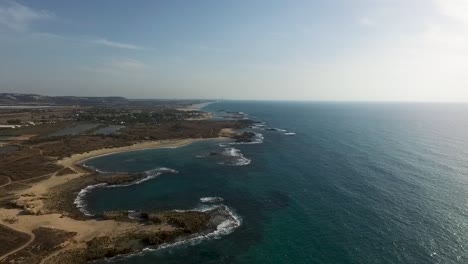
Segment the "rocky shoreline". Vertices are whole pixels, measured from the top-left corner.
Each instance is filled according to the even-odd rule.
[[[155,249],[164,244],[173,243],[184,240],[202,233],[206,233],[216,229],[212,216],[215,211],[201,212],[194,211],[178,212],[148,213],[140,213],[141,217],[134,219],[129,218],[129,212],[119,211],[117,212],[106,212],[101,216],[107,220],[111,219],[118,222],[128,222],[140,227],[120,234],[101,236],[96,237],[86,242],[86,248],[77,248],[63,251],[49,259],[47,263],[56,264],[81,263],[124,255],[140,253],[143,249],[151,248]]]
[[[246,132],[241,133],[243,134],[238,134],[231,137],[234,139],[236,143],[251,143],[255,141],[256,134],[253,132],[248,131]]]
[[[112,221],[119,225],[125,223],[132,227],[123,232],[95,237],[85,243],[86,247],[75,248],[63,251],[49,259],[47,263],[55,264],[82,263],[102,259],[107,259],[119,256],[139,253],[145,249],[156,249],[163,245],[169,245],[173,243],[179,243],[208,235],[216,231],[221,223],[232,217],[232,216],[223,211],[223,207],[215,207],[206,211],[172,211],[156,213],[148,212],[110,211],[90,217],[88,217],[78,214],[73,208],[69,201],[67,206],[73,210],[67,212],[73,218],[78,220],[93,219],[100,221]]]

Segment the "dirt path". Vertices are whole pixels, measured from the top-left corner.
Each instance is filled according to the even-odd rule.
[[[27,182],[27,181],[36,179],[43,178],[56,175],[58,172],[58,171],[56,172],[38,176],[36,177],[25,179],[24,180],[12,181],[11,177],[7,176],[4,176],[8,178],[9,182],[0,186],[0,188],[8,186],[11,184],[16,183],[22,184],[22,182]],[[29,148],[39,152],[40,156],[44,156],[42,150],[33,148],[34,147],[29,147]],[[28,158],[32,157],[33,156],[37,154],[33,154],[28,156],[19,158],[17,160]]]
[[[30,237],[30,238],[26,243],[19,247],[1,256],[0,257],[0,261],[3,260],[9,256],[16,253],[25,248],[33,242],[35,238],[35,235],[31,232],[26,232],[22,230],[16,229],[10,226],[8,226],[9,228],[14,229],[14,230],[19,232],[28,234]]]
[[[31,186],[27,184],[22,183],[25,182],[36,179],[43,178],[56,175],[59,172],[53,172],[55,173],[50,173],[48,174],[35,177],[22,180],[16,181],[11,181],[11,178],[7,176],[9,179],[9,183],[5,184],[0,186],[0,188],[13,184],[20,184],[28,186]]]
[[[0,188],[6,186],[7,186],[12,183],[11,177],[7,176],[4,176],[8,178],[8,183],[1,185],[0,184]]]

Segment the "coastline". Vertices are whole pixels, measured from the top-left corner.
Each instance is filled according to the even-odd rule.
[[[189,111],[199,111],[203,108],[211,104],[218,102],[219,101],[210,101],[208,102],[200,103],[189,105],[185,107],[180,109],[180,110]]]
[[[94,173],[80,166],[84,161],[103,156],[119,153],[137,151],[149,149],[174,148],[185,146],[203,140],[215,140],[226,139],[221,135],[217,138],[181,139],[143,142],[123,147],[101,149],[79,154],[75,154],[57,161],[64,169],[69,169],[71,173],[60,175],[56,172],[46,179],[32,184],[29,188],[15,192],[18,199],[14,200],[16,204],[13,208],[0,208],[0,223],[14,230],[27,234],[31,237],[30,241],[18,249],[10,252],[0,257],[0,262],[7,260],[9,256],[15,255],[34,241],[34,232],[41,228],[48,228],[60,230],[69,234],[75,234],[72,239],[68,240],[59,250],[47,255],[47,260],[61,252],[70,251],[83,251],[88,247],[89,241],[104,236],[113,238],[121,237],[138,232],[145,232],[155,234],[162,232],[170,232],[184,236],[180,231],[168,222],[159,222],[148,225],[143,225],[139,222],[117,219],[97,220],[87,216],[75,217],[68,212],[59,210],[51,211],[48,207],[49,200],[64,200],[69,203],[63,194],[73,195],[66,187],[84,187],[79,185],[87,184]],[[180,212],[182,218],[191,214],[185,212]],[[196,227],[193,231],[200,232],[202,227]],[[160,243],[171,243],[170,239]],[[200,214],[210,214],[201,211]],[[186,221],[190,222],[192,220],[187,218]],[[29,214],[23,214],[24,210]],[[56,261],[62,261],[61,257]],[[51,263],[61,263],[52,261]],[[43,261],[40,263],[49,263]]]
[[[78,165],[88,160],[96,158],[103,156],[115,154],[120,153],[138,151],[151,149],[170,148],[175,148],[184,146],[196,142],[206,140],[210,140],[223,139],[221,138],[198,138],[194,139],[182,139],[168,140],[150,141],[138,143],[131,145],[122,147],[112,148],[106,148],[83,153],[75,154],[70,157],[65,158],[58,161],[56,163],[65,167],[70,167]]]

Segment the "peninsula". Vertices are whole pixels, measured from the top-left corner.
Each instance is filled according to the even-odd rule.
[[[46,102],[38,102],[45,97],[15,95],[27,101],[20,105],[8,105],[0,110],[0,123],[4,126],[0,131],[0,215],[0,263],[86,263],[90,261],[138,252],[146,248],[155,248],[182,240],[192,239],[215,232],[219,224],[231,216],[224,206],[220,206],[204,212],[194,211],[143,212],[133,213],[126,211],[103,212],[99,215],[85,214],[75,202],[82,189],[100,184],[117,185],[133,183],[147,176],[142,174],[102,174],[79,165],[83,160],[114,153],[147,149],[180,147],[196,141],[229,137],[239,140],[239,135],[232,130],[244,128],[250,124],[248,120],[230,120],[218,121],[210,119],[211,115],[195,108],[206,102],[180,101],[132,101],[120,98],[78,99],[63,102],[56,98],[47,98]],[[0,95],[5,100],[15,96]],[[80,105],[80,100],[87,102]]]

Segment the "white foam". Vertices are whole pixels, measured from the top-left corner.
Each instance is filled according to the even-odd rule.
[[[225,148],[222,153],[223,155],[228,156],[234,157],[238,157],[242,156],[242,154],[239,149],[233,148]]]
[[[265,127],[266,125],[266,123],[264,122],[260,122],[252,124],[252,126],[257,127]]]
[[[190,211],[199,211],[203,212],[211,210],[216,209],[220,210],[227,215],[227,219],[217,225],[216,229],[210,233],[206,234],[198,234],[194,236],[184,240],[171,243],[165,243],[161,245],[157,248],[146,248],[142,251],[154,251],[168,248],[180,245],[189,244],[193,245],[199,243],[204,240],[213,239],[218,239],[222,237],[231,233],[241,225],[242,221],[241,217],[236,214],[228,207],[224,205],[219,205],[207,208],[200,210],[196,209]],[[183,210],[178,212],[184,212]]]
[[[195,234],[189,238],[171,243],[165,243],[156,248],[148,247],[137,253],[122,256],[118,256],[108,259],[109,260],[120,258],[125,258],[138,255],[142,255],[146,252],[152,252],[169,248],[175,247],[181,245],[195,245],[200,243],[205,240],[215,239],[219,239],[224,236],[231,234],[234,230],[241,226],[242,222],[242,218],[238,215],[226,205],[215,205],[217,206],[205,207],[201,209],[185,210],[174,210],[172,211],[180,212],[195,211],[204,212],[216,209],[221,211],[227,218],[216,226],[216,229],[209,233],[203,233]]]
[[[281,132],[287,132],[287,130],[278,128],[272,128],[268,129],[271,130]]]
[[[143,178],[136,181],[125,184],[117,184],[111,185],[106,183],[102,183],[88,186],[82,189],[78,194],[74,201],[74,203],[79,210],[85,215],[90,216],[95,216],[89,212],[86,207],[85,197],[87,193],[96,188],[114,188],[127,187],[133,185],[139,184],[154,178],[164,173],[178,173],[178,170],[162,167],[151,170],[143,172],[148,176]]]
[[[109,172],[100,170],[92,166],[88,165],[87,165],[83,163],[84,164],[79,164],[82,166],[88,169],[95,171],[95,172],[104,174],[107,173],[111,173]]]
[[[244,157],[240,150],[232,147],[230,148],[226,148],[222,151],[222,155],[227,157],[229,158],[233,158],[234,161],[230,160],[220,162],[219,164],[225,165],[236,166],[243,166],[247,165],[251,163],[250,159]]]
[[[138,212],[134,210],[127,210],[128,214],[129,215],[127,215],[129,219],[136,220],[140,219],[140,217],[138,216],[140,216]]]
[[[95,216],[85,209],[86,203],[84,199],[87,193],[94,189],[99,187],[103,187],[107,185],[106,183],[99,183],[101,184],[91,185],[86,187],[81,190],[80,191],[74,201],[75,206],[85,215],[88,216]]]
[[[178,171],[173,169],[163,167],[151,170],[149,170],[144,172],[147,176],[136,181],[125,184],[120,184],[110,185],[104,186],[107,188],[112,188],[127,187],[133,185],[139,184],[146,181],[153,179],[160,175],[164,173],[178,173]]]
[[[234,164],[232,165],[239,166],[245,166],[250,164],[251,162],[251,160],[247,158],[243,157],[241,158],[239,158],[237,162]]]
[[[205,203],[218,203],[223,201],[224,199],[220,197],[202,197],[201,199],[200,197],[200,202]]]
[[[284,135],[293,136],[291,135],[296,135],[296,133],[292,132],[288,132],[284,133]]]
[[[255,135],[252,140],[251,142],[232,142],[228,144],[233,145],[244,145],[255,144],[259,144],[263,143],[264,138],[263,134],[259,133],[254,133]]]
[[[143,172],[148,175],[149,175],[160,173],[178,173],[178,171],[173,169],[164,167],[159,167],[161,168],[158,168],[150,170]]]

